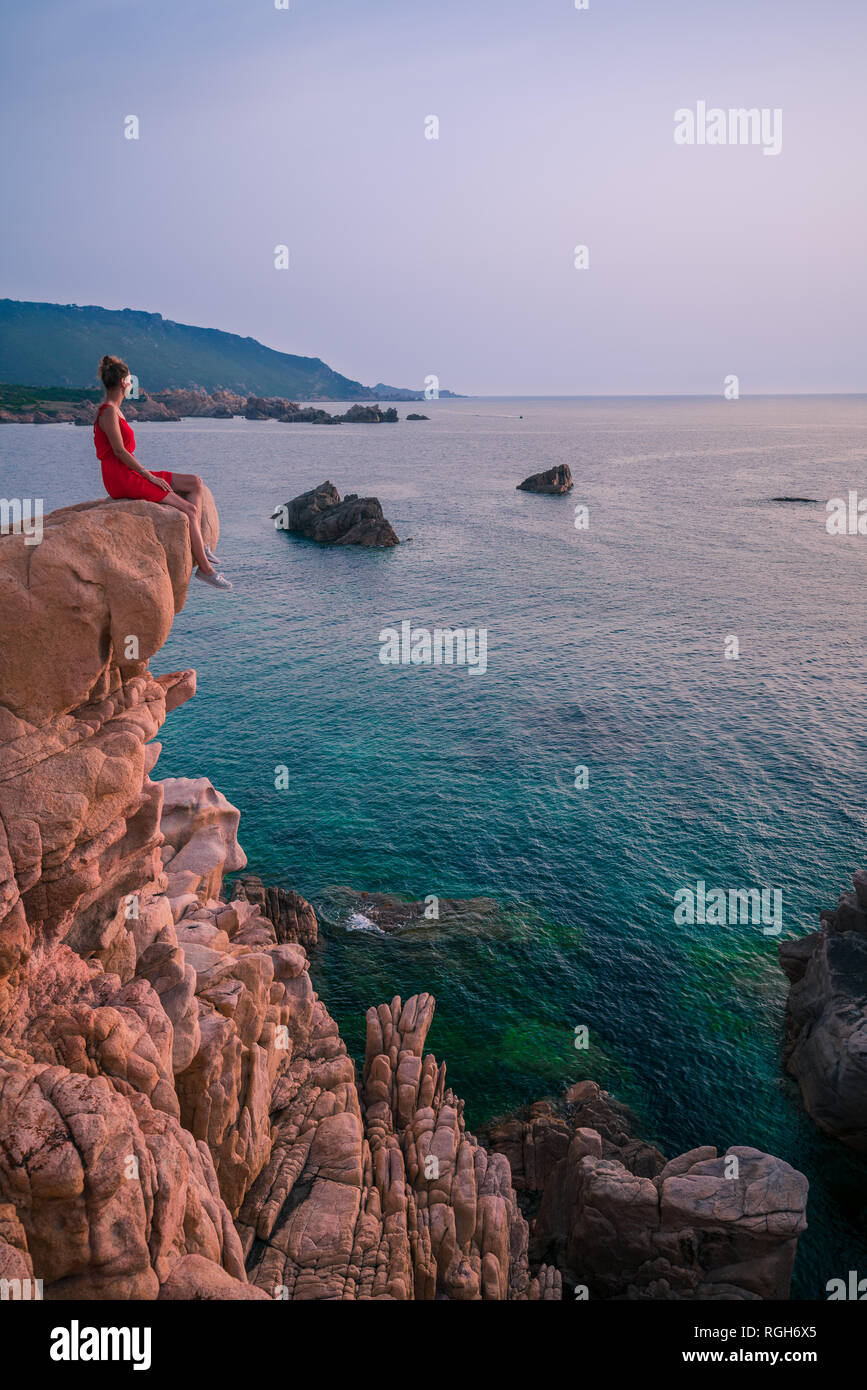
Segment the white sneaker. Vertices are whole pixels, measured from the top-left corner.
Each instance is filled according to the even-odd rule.
[[[221,563],[218,557],[214,554],[210,548],[206,544],[205,549],[206,557],[210,564],[218,567]]]
[[[205,575],[198,567],[194,573],[198,579],[216,589],[226,592],[233,590],[233,586],[221,573],[216,573],[209,575]]]

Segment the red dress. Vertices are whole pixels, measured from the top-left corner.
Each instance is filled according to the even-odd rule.
[[[99,408],[94,425],[94,441],[97,455],[100,461],[103,481],[109,496],[116,499],[122,498],[162,502],[167,494],[155,484],[146,479],[116,457],[108,437],[100,424],[100,415],[105,406],[105,401]],[[135,437],[132,428],[118,411],[123,446],[131,455],[135,450]],[[154,476],[162,478],[172,486],[172,472],[152,470]]]

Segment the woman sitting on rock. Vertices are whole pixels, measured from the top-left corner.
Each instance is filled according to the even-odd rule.
[[[131,394],[132,380],[127,365],[118,357],[104,356],[100,362],[99,373],[107,397],[99,407],[94,425],[94,441],[105,487],[110,497],[164,503],[184,513],[188,518],[192,553],[197,566],[196,577],[221,591],[231,590],[233,586],[213,567],[220,563],[204,542],[201,530],[202,502],[202,480],[198,475],[147,470],[135,457],[135,437],[132,428],[121,413],[121,402]]]

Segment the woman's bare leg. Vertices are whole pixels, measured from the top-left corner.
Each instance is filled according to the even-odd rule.
[[[193,502],[185,497],[179,496],[176,492],[170,491],[164,497],[163,504],[173,507],[186,515],[189,523],[191,546],[193,557],[199,569],[206,575],[211,575],[215,572],[212,565],[207,561],[200,523],[200,513],[196,508]],[[198,494],[201,500],[201,488]],[[179,475],[183,477],[189,475]]]
[[[201,526],[203,500],[202,479],[197,475],[191,475],[179,473],[172,473],[172,485],[174,492],[186,499],[195,507],[198,521]]]
[[[198,475],[192,475],[177,473],[173,473],[173,490],[195,507],[198,522],[200,529],[202,524],[203,500],[203,481]],[[206,545],[206,555],[209,549]]]

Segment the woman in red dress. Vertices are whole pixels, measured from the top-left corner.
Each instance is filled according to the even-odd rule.
[[[202,499],[202,480],[198,475],[147,470],[135,457],[135,437],[132,429],[121,413],[121,402],[131,393],[132,383],[127,365],[118,357],[104,356],[100,364],[99,372],[107,397],[99,407],[94,425],[94,441],[105,487],[110,497],[146,500],[166,504],[184,513],[188,517],[192,553],[197,566],[196,577],[221,591],[231,590],[233,585],[214,569],[218,559],[204,543],[201,531]]]

